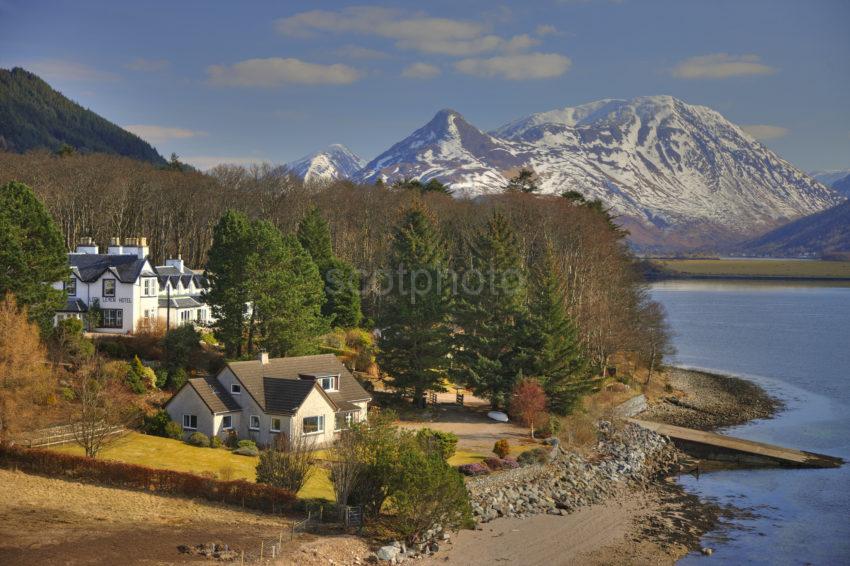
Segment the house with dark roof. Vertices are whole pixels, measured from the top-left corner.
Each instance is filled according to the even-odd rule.
[[[164,406],[172,420],[181,425],[186,436],[198,430],[209,436],[226,437],[232,430],[241,439],[251,439],[261,445],[270,445],[281,435],[290,438],[297,436],[310,437],[318,446],[330,443],[336,434],[353,423],[365,420],[371,396],[334,354],[269,359],[263,352],[256,360],[230,362],[214,377],[190,379]]]
[[[206,277],[184,266],[182,259],[168,260],[165,266],[154,267],[150,262],[146,238],[128,238],[122,243],[119,238],[112,238],[105,254],[99,253],[99,247],[89,238],[83,238],[74,252],[68,254],[70,272],[67,281],[55,282],[53,286],[66,292],[66,305],[55,314],[55,323],[65,318],[77,318],[89,323],[96,319],[96,326],[88,329],[94,332],[127,334],[151,326],[158,321],[173,327],[189,323],[207,326],[212,322],[209,309],[202,301],[201,294],[206,285]],[[97,308],[101,312],[97,318],[87,314]]]

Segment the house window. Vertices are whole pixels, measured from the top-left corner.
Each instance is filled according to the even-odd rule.
[[[338,376],[328,376],[326,377],[322,377],[318,380],[323,390],[328,391],[335,391],[338,389],[337,384],[338,380]]]
[[[187,430],[197,430],[197,415],[185,414],[183,416],[183,428]]]
[[[76,296],[76,278],[71,276],[70,280],[65,282],[65,290],[68,296],[71,297]]]
[[[260,426],[260,417],[256,415],[251,415],[250,418],[249,428],[252,430],[259,430]]]
[[[321,416],[304,417],[302,423],[302,433],[306,435],[309,434],[316,434],[324,432],[324,416],[320,415]]]
[[[181,322],[186,323],[190,321],[191,319],[191,311],[189,310],[184,310],[180,312],[180,318]]]
[[[233,383],[235,384],[231,384],[231,393],[234,394],[241,394],[241,385],[237,384]]]
[[[224,430],[228,430],[232,429],[232,417],[231,415],[227,415],[222,417],[222,427]]]
[[[279,418],[272,418],[271,421],[270,431],[273,432],[280,432],[281,428],[281,419]]]
[[[155,279],[151,278],[146,278],[142,280],[143,282],[143,296],[150,297],[156,295]]]
[[[339,412],[335,414],[335,430],[337,431],[350,428],[353,418],[352,413],[348,412]]]
[[[196,321],[199,323],[203,323],[206,317],[205,316],[205,309],[198,309],[197,312]]]
[[[104,279],[102,282],[102,297],[115,297],[116,289],[115,285],[116,283],[115,279]]]
[[[123,309],[102,309],[101,313],[102,315],[102,319],[101,328],[123,328]]]

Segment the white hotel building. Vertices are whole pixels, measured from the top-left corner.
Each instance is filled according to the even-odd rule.
[[[122,334],[132,333],[153,323],[158,320],[173,327],[188,323],[204,326],[211,324],[210,310],[202,301],[201,294],[208,282],[203,275],[184,266],[182,259],[168,259],[165,266],[153,266],[148,259],[149,249],[145,238],[127,238],[122,246],[120,238],[112,238],[106,254],[101,254],[97,245],[89,238],[83,238],[75,251],[68,254],[71,275],[68,281],[54,283],[54,288],[66,290],[67,298],[65,307],[56,313],[55,321],[71,317],[87,321],[86,315],[95,304],[101,309],[100,326],[88,330],[95,332]]]

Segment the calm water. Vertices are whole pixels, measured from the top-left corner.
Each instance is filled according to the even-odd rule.
[[[666,307],[675,336],[674,341],[678,351],[674,361],[680,365],[738,375],[752,379],[786,402],[787,408],[774,419],[750,423],[725,430],[737,436],[843,457],[850,462],[850,286],[821,286],[814,284],[674,281],[653,285],[653,296]],[[850,564],[850,464],[835,470],[748,470],[702,474],[699,479],[683,476],[680,482],[695,494],[755,510],[757,518],[741,520],[707,535],[703,543],[716,549],[712,557],[691,554],[681,564]]]

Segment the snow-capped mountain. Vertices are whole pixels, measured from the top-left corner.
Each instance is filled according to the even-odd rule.
[[[426,181],[436,177],[453,188],[457,194],[477,194],[491,188],[504,186],[507,181],[506,172],[519,168],[528,158],[517,149],[517,144],[504,141],[484,133],[468,123],[459,113],[449,109],[445,109],[438,112],[430,122],[374,159],[355,175],[355,180],[372,183],[379,178],[390,181],[410,177]]]
[[[308,182],[333,181],[331,180],[350,178],[363,167],[364,161],[357,155],[345,146],[340,144],[333,144],[324,149],[287,164],[287,169]]]
[[[841,170],[819,171],[809,173],[813,178],[830,187],[839,193],[850,198],[850,169],[845,169]]]
[[[718,113],[706,107],[690,105],[667,95],[621,100],[606,100],[527,116],[486,134],[468,123],[456,111],[442,110],[427,124],[382,154],[355,175],[355,180],[368,181],[415,177],[425,180],[436,177],[454,189],[457,196],[469,196],[500,191],[520,167],[530,167],[538,174],[542,193],[559,194],[566,190],[577,190],[591,198],[601,198],[628,226],[651,230],[657,239],[680,243],[706,240],[727,241],[770,229],[783,221],[823,210],[842,201],[840,195],[789,164]]]

